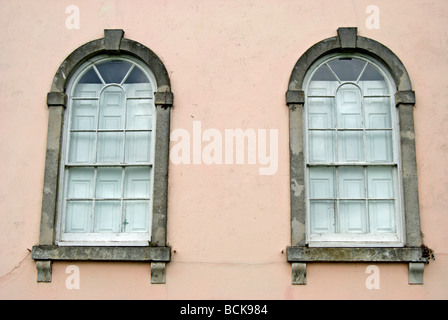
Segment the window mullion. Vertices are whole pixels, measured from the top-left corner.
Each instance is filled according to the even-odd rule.
[[[121,195],[120,204],[122,217],[121,215],[120,225],[121,223],[119,230],[122,232],[120,233],[124,233],[126,228],[126,214],[124,206],[124,202],[125,190],[124,191],[125,185],[125,171],[126,169],[123,165],[122,169],[122,173],[121,190]]]
[[[93,64],[93,68],[95,72],[104,86],[106,85],[106,83],[103,78],[99,71],[98,70],[95,64],[94,66]]]
[[[134,63],[130,68],[125,76],[121,82],[120,85],[121,86],[123,85],[133,70],[134,70],[135,66]]]
[[[98,173],[98,169],[96,166],[94,169],[94,178],[93,193],[92,206],[91,225],[91,232],[94,233],[95,214],[96,206],[96,200],[95,200],[97,197],[97,183]]]
[[[335,233],[340,233],[340,226],[339,209],[340,201],[339,178],[339,167],[336,166],[334,169],[335,169],[335,196],[336,200],[335,207]]]
[[[366,233],[369,234],[370,232],[370,221],[369,202],[369,196],[368,177],[368,168],[366,165],[364,168],[365,192],[365,197],[366,215]]]

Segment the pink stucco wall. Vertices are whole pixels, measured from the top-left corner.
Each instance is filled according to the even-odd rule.
[[[0,137],[0,299],[285,299],[448,299],[448,170],[446,164],[448,160],[448,86],[448,2],[439,0],[316,0],[312,1],[296,0],[151,0],[56,1],[50,0],[0,0]],[[135,263],[75,263],[81,274],[80,290],[67,290],[65,268],[73,263],[54,263],[52,284],[36,284],[36,267],[28,250],[38,243],[48,116],[46,97],[56,70],[70,52],[89,41],[103,37],[103,30],[108,28],[125,29],[125,37],[147,45],[162,59],[169,72],[175,97],[171,123],[172,130],[182,128],[192,132],[193,121],[201,121],[203,129],[279,129],[279,166],[276,175],[260,176],[257,165],[170,165],[169,177],[168,241],[175,252],[167,268],[167,285],[150,285],[150,265]],[[284,98],[292,68],[300,56],[315,43],[335,35],[337,27],[358,27],[360,35],[374,39],[389,47],[402,60],[408,71],[417,95],[415,122],[422,231],[425,243],[436,252],[436,260],[425,267],[425,285],[409,286],[406,264],[378,265],[381,275],[380,290],[368,290],[365,285],[367,264],[309,264],[307,286],[291,286],[291,265],[286,262],[285,250],[290,243],[288,110]],[[366,28],[366,7],[376,5],[380,10],[380,29]],[[71,30],[66,27],[68,5],[78,5],[80,12],[80,28]]]

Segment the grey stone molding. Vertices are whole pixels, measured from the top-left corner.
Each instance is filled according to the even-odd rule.
[[[38,273],[38,282],[51,282],[51,265],[53,261],[65,260],[86,261],[131,261],[150,262],[155,265],[153,274],[152,283],[165,283],[165,266],[170,260],[170,249],[167,245],[167,202],[168,180],[170,114],[174,99],[167,70],[158,56],[146,46],[132,40],[124,38],[124,30],[117,30],[104,30],[104,37],[90,42],[73,51],[62,63],[57,71],[52,83],[51,90],[47,95],[47,104],[49,108],[49,121],[47,137],[47,145],[39,244],[33,248],[33,258],[36,262]],[[126,54],[137,58],[151,69],[156,79],[157,85],[157,91],[155,95],[155,102],[157,115],[155,144],[156,150],[154,164],[154,188],[152,238],[147,247],[55,247],[59,173],[61,153],[64,112],[67,104],[66,88],[69,80],[79,66],[92,57],[106,54],[111,55]],[[159,254],[163,252],[163,259]]]
[[[306,284],[306,264],[317,262],[381,262],[410,263],[409,282],[413,284],[423,284],[423,265],[429,261],[424,255],[422,237],[420,227],[420,218],[418,198],[418,189],[413,109],[415,102],[415,93],[412,89],[411,82],[407,71],[400,59],[388,48],[375,40],[359,36],[357,28],[338,28],[337,36],[326,39],[314,45],[303,54],[293,68],[286,94],[286,104],[289,108],[290,148],[291,247],[288,248],[288,262],[292,263],[292,273],[293,284]],[[303,119],[303,109],[305,102],[305,95],[303,86],[305,77],[310,68],[315,62],[323,57],[335,53],[356,53],[368,55],[376,59],[386,67],[392,76],[396,86],[396,105],[399,111],[401,146],[403,198],[404,202],[405,226],[405,248],[308,248],[306,241],[306,204]]]

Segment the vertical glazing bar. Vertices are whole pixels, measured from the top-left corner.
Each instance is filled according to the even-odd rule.
[[[340,203],[339,198],[340,200],[339,180],[339,168],[340,167],[336,166],[334,167],[335,191],[334,189],[335,194],[336,202],[334,210],[335,233],[340,233],[340,226],[339,209]]]
[[[100,122],[100,118],[101,100],[101,93],[99,97],[98,96],[97,115],[97,121],[95,131],[95,143],[94,158],[94,162],[92,163],[97,164],[98,162],[98,139]]]
[[[126,169],[123,165],[122,169],[122,173],[121,190],[121,200],[120,198],[121,212],[122,216],[120,222],[121,224],[119,229],[121,233],[124,233],[126,228],[126,221],[127,217],[126,216],[126,212],[124,207],[125,185],[125,171]]]
[[[91,232],[94,233],[95,227],[95,213],[97,193],[96,189],[97,189],[98,168],[99,167],[95,167],[94,170],[94,177],[93,194],[92,205],[91,224]]]
[[[123,87],[121,87],[124,93],[124,114],[123,133],[123,141],[122,158],[122,162],[120,163],[124,164],[127,162],[126,155],[126,150],[127,126],[127,109],[128,99],[126,91]]]
[[[365,196],[366,214],[366,233],[370,233],[370,222],[369,203],[369,197],[368,178],[368,166],[364,166],[364,170],[365,188]]]

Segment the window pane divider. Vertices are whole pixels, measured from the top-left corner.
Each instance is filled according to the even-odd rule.
[[[122,167],[122,171],[121,190],[120,208],[122,215],[121,214],[120,225],[120,229],[121,233],[124,233],[125,232],[127,217],[126,219],[126,214],[127,214],[124,209],[124,203],[123,199],[125,195],[125,186],[126,186],[125,182],[125,178],[126,174],[125,173],[126,167]],[[123,153],[123,157],[125,156]],[[123,138],[126,139],[126,137]]]
[[[122,201],[120,200],[129,201],[147,201],[152,200],[149,198],[68,198],[65,200],[70,201]]]
[[[100,132],[98,133],[107,132],[115,132],[119,133],[126,132],[151,132],[154,130],[150,129],[97,129],[99,130],[91,129],[71,129],[70,132],[79,133],[77,132],[86,133],[93,133]]]
[[[397,163],[388,163],[390,162],[384,163],[379,162],[375,163],[354,162],[347,162],[343,163],[307,163],[307,167],[334,167],[355,166],[360,166],[364,167],[377,166],[397,166]]]
[[[74,164],[68,163],[64,166],[68,168],[73,167],[90,167],[94,168],[101,167],[125,167],[123,168],[130,167],[148,167],[152,168],[153,164],[151,163],[134,163],[124,164],[110,163],[98,164],[100,163],[90,164]]]
[[[322,129],[316,128],[310,128],[309,131],[354,131],[358,132],[371,131],[393,131],[393,128],[320,128]]]
[[[126,100],[152,100],[155,98],[151,97],[127,97]]]
[[[311,201],[389,201],[396,200],[395,198],[310,198]]]
[[[99,97],[72,97],[72,100],[78,101],[82,100],[81,101],[87,100],[88,101],[98,101],[99,99]]]
[[[378,95],[364,95],[363,98],[390,98],[390,94],[386,94],[382,95],[380,94],[376,94]]]

